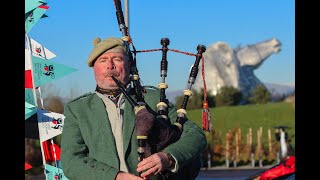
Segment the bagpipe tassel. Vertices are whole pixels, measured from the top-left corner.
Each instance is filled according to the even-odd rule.
[[[212,128],[211,119],[210,111],[209,109],[208,102],[206,101],[203,102],[202,115],[202,122],[203,130],[209,132],[211,132]]]
[[[204,97],[202,109],[202,122],[203,130],[209,132],[211,132],[212,129],[211,118],[209,107],[209,105],[207,99],[207,91],[205,79],[205,74],[204,61],[204,57],[202,57],[202,76],[204,87],[203,91],[204,95]]]

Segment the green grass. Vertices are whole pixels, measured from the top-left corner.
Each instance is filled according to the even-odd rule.
[[[257,131],[259,127],[263,127],[262,141],[264,146],[267,147],[268,135],[268,129],[271,129],[272,140],[275,140],[275,131],[274,126],[284,125],[291,127],[285,131],[287,131],[293,148],[295,147],[295,114],[294,107],[292,103],[279,102],[277,103],[271,103],[259,105],[246,105],[240,106],[218,107],[210,109],[213,128],[214,128],[215,132],[220,134],[222,139],[222,143],[224,144],[227,131],[232,128],[236,128],[240,127],[242,135],[242,142],[245,143],[246,141],[246,134],[248,133],[248,129],[252,128],[253,139],[253,144],[256,144],[257,135]],[[194,121],[198,125],[202,128],[201,112],[201,108],[196,110],[189,110],[187,115],[189,119]],[[210,133],[206,133],[207,138],[209,143],[211,144],[212,135]]]

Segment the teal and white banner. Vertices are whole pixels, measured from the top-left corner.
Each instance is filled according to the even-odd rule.
[[[25,14],[33,10],[39,6],[45,3],[44,1],[34,0],[25,0]]]
[[[64,175],[63,170],[60,168],[58,168],[54,166],[48,165],[50,164],[45,164],[45,170],[46,176],[46,180],[68,180]]]
[[[30,31],[33,27],[39,20],[39,19],[43,17],[44,13],[48,10],[49,6],[41,5],[35,8],[35,9],[30,11],[25,14],[25,27],[26,33],[29,33]]]
[[[35,87],[38,87],[52,81],[61,77],[63,77],[73,72],[77,71],[78,70],[73,68],[65,65],[56,63],[51,61],[45,60],[41,58],[33,56],[32,55],[33,79]]]
[[[36,113],[37,113],[37,107],[27,102],[25,102],[25,120],[26,120],[30,117]]]

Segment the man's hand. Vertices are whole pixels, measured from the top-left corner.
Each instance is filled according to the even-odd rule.
[[[145,178],[149,178],[154,175],[155,175],[164,170],[169,168],[171,163],[167,155],[163,152],[159,152],[159,153],[152,154],[152,155],[144,159],[138,165],[137,172],[146,171],[141,174],[141,177]]]
[[[143,180],[143,178],[139,177],[129,173],[123,172],[119,172],[116,177],[115,180]]]

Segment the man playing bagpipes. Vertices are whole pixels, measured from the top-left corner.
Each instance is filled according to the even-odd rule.
[[[154,113],[158,111],[159,104],[160,90],[156,88],[146,88],[141,86],[140,101],[136,95],[136,86],[132,86],[135,77],[131,70],[133,63],[130,59],[126,42],[120,38],[108,38],[104,40],[98,38],[93,41],[94,47],[87,61],[89,67],[93,68],[96,84],[95,92],[85,94],[66,104],[64,113],[65,119],[61,145],[61,163],[65,176],[69,179],[101,180],[106,179],[142,179],[146,178],[157,179],[194,179],[200,168],[200,153],[207,147],[207,141],[201,128],[181,114],[185,108],[177,112],[172,103],[167,103],[167,117],[172,123],[167,123]],[[156,148],[156,152],[152,152],[152,146],[158,144],[151,142],[156,139],[165,139],[166,143]],[[201,45],[198,49],[198,54],[202,54],[205,50]],[[145,144],[150,144],[151,151],[147,150]],[[137,101],[132,103],[129,97]],[[183,124],[180,128],[176,124]],[[192,166],[199,167],[195,170]]]

